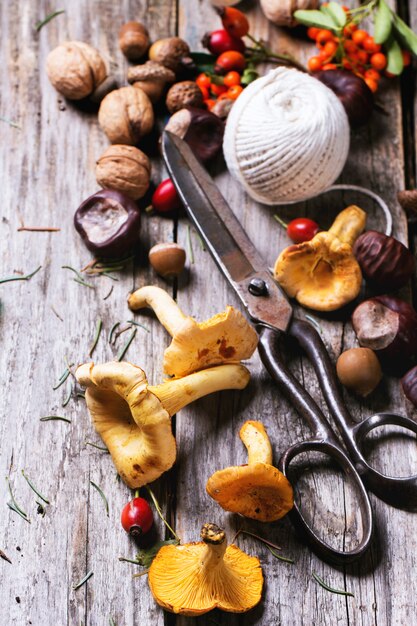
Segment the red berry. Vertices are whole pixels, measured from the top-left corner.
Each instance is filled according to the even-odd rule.
[[[137,538],[149,531],[153,524],[153,513],[147,501],[140,497],[136,497],[123,508],[121,515],[121,523],[125,531],[129,533],[132,536]]]
[[[381,45],[376,43],[375,42],[373,37],[371,36],[367,36],[369,37],[365,38],[362,44],[363,49],[367,51],[369,53],[373,53],[380,52],[381,50]]]
[[[228,87],[230,87],[236,85],[240,85],[241,79],[241,77],[239,73],[235,71],[230,71],[224,76],[223,83]]]
[[[227,86],[223,85],[218,85],[214,83],[211,86],[211,93],[216,96],[218,96],[227,91]]]
[[[323,45],[328,42],[333,40],[334,35],[333,34],[330,30],[325,29],[321,29],[317,35],[316,40],[319,44]]]
[[[208,88],[210,87],[211,83],[211,79],[207,74],[203,73],[199,74],[195,81],[197,85],[201,88],[203,87]]]
[[[308,69],[313,72],[316,71],[320,70],[322,67],[322,58],[321,60],[319,56],[313,56],[308,60],[307,65]]]
[[[307,36],[311,39],[315,41],[320,30],[319,28],[315,27],[309,27],[307,30]]]
[[[221,54],[217,59],[215,67],[215,72],[220,74],[224,74],[230,71],[234,70],[240,72],[244,70],[246,62],[245,57],[240,52],[234,51],[228,51]]]
[[[406,67],[411,64],[411,55],[409,51],[407,50],[402,50],[403,61],[404,67]]]
[[[161,182],[156,189],[152,197],[152,206],[157,213],[165,213],[177,210],[181,207],[181,201],[173,183],[170,178],[168,178]]]
[[[222,21],[224,27],[232,36],[237,37],[242,37],[246,35],[249,31],[249,23],[245,15],[239,10],[232,7],[225,7],[220,9],[220,13]]]
[[[287,233],[290,239],[295,243],[301,243],[306,241],[310,241],[317,233],[320,229],[318,224],[312,220],[308,218],[297,218],[290,221],[287,225]]]
[[[228,51],[231,50],[237,51],[243,53],[245,50],[245,45],[242,39],[233,36],[223,28],[206,34],[203,39],[203,44],[210,52],[216,56]]]

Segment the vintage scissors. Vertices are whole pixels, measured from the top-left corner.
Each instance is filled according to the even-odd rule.
[[[373,529],[373,517],[367,489],[371,491],[381,499],[396,506],[417,507],[417,476],[403,477],[390,477],[382,474],[369,465],[361,450],[361,445],[366,435],[375,428],[387,425],[400,426],[417,435],[417,424],[412,419],[389,413],[378,413],[357,424],[351,417],[343,401],[331,359],[319,334],[311,324],[293,317],[290,303],[270,274],[263,259],[253,245],[212,179],[185,142],[169,132],[164,132],[162,140],[163,155],[169,172],[191,220],[200,234],[217,264],[237,294],[259,334],[259,352],[261,360],[274,381],[296,410],[307,422],[312,432],[312,438],[294,444],[284,452],[277,467],[287,476],[291,461],[298,455],[311,451],[322,452],[336,462],[353,484],[358,495],[362,521],[362,535],[357,546],[348,551],[338,550],[325,542],[309,524],[303,515],[297,503],[289,514],[292,522],[298,531],[321,559],[340,564],[354,561],[362,555],[370,545]],[[346,448],[344,449],[318,405],[286,367],[279,354],[277,341],[282,333],[292,336],[305,352],[314,367],[324,398]]]

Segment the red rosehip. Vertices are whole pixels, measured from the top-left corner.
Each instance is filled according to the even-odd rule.
[[[132,537],[137,538],[147,533],[153,525],[153,513],[147,501],[140,497],[136,497],[127,504],[124,507],[121,514],[121,523],[125,531],[129,533]]]
[[[242,53],[245,51],[245,43],[239,37],[235,37],[225,30],[221,29],[206,34],[203,38],[202,43],[211,53],[217,56],[227,51],[232,50]]]

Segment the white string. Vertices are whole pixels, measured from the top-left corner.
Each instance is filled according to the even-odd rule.
[[[383,211],[386,223],[385,232],[386,236],[390,236],[392,232],[392,215],[388,206],[384,200],[380,196],[374,192],[366,188],[360,186],[347,184],[336,184],[338,185],[333,185],[318,195],[322,195],[325,193],[333,191],[354,191],[368,196],[372,198],[378,205]]]

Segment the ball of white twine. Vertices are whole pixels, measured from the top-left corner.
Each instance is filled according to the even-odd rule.
[[[348,155],[350,132],[348,119],[342,104],[335,94],[321,82],[307,74],[294,69],[280,67],[250,84],[242,93],[234,105],[227,120],[223,147],[227,166],[232,175],[242,184],[249,195],[259,202],[271,205],[298,202],[313,197],[330,187],[342,170]]]

